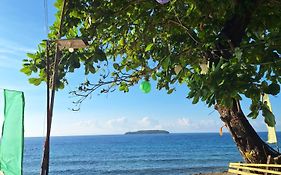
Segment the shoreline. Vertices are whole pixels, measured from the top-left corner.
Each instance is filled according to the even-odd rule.
[[[196,175],[235,175],[231,173],[229,173],[226,171],[224,172],[217,172],[209,173],[205,173],[193,174]]]

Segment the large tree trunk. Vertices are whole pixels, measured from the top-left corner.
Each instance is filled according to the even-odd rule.
[[[215,109],[220,113],[221,119],[225,124],[231,134],[236,145],[242,156],[247,163],[267,163],[268,156],[270,155],[272,163],[276,163],[281,164],[281,155],[264,142],[258,135],[252,127],[241,110],[240,103],[236,100],[232,109],[228,108],[218,105],[215,106]]]
[[[269,154],[274,162],[275,163],[281,163],[281,157],[279,153],[273,149],[262,140],[255,131],[250,124],[243,113],[241,109],[239,101],[234,100],[234,104],[232,108],[228,108],[218,105],[215,106],[215,109],[220,113],[221,119],[229,130],[242,156],[247,163],[266,163]],[[251,19],[256,8],[262,3],[267,1],[255,0],[246,0],[244,1],[236,0],[236,5],[233,14],[231,18],[227,19],[219,35],[216,44],[216,51],[206,53],[206,55],[211,62],[217,64],[221,56],[226,60],[233,58],[231,50],[236,47],[239,47],[243,37],[245,36],[245,32],[248,25],[251,21]]]

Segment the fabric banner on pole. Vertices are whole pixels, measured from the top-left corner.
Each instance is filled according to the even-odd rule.
[[[267,125],[268,133],[268,139],[267,143],[272,144],[278,143],[277,142],[277,140],[275,127],[271,127]],[[269,108],[269,109],[272,113],[272,109],[271,104],[269,99],[269,95],[268,94],[264,94],[263,97],[263,103],[266,103]]]
[[[4,120],[2,130],[2,135],[0,147],[0,168],[2,172],[6,175],[22,175],[23,150],[24,136],[24,107],[25,105],[23,92],[8,90],[4,89]]]

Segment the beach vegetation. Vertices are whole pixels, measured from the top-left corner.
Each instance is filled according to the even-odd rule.
[[[274,96],[280,93],[281,73],[281,37],[280,33],[281,25],[281,2],[274,0],[265,1],[261,0],[239,0],[225,1],[211,0],[205,1],[183,0],[172,0],[165,4],[160,4],[156,1],[128,0],[81,0],[79,1],[67,1],[61,36],[65,38],[83,38],[89,42],[89,47],[81,49],[76,49],[72,52],[61,50],[61,58],[59,62],[59,70],[56,88],[62,90],[68,83],[67,75],[78,69],[83,69],[88,78],[82,80],[81,84],[71,93],[79,98],[75,103],[79,106],[93,92],[107,93],[118,89],[124,92],[129,92],[129,87],[136,85],[147,80],[156,82],[158,90],[165,89],[169,95],[180,85],[189,87],[186,97],[195,104],[201,101],[214,108],[219,112],[221,119],[229,130],[238,148],[247,163],[266,163],[269,154],[276,163],[281,163],[280,154],[262,141],[248,121],[241,108],[240,101],[245,98],[251,100],[249,118],[256,119],[261,113],[267,126],[275,126],[275,117],[261,98],[263,94],[269,94]],[[23,60],[24,64],[21,71],[31,77],[28,82],[38,85],[46,80],[46,45],[43,40],[36,52],[28,54],[28,59]],[[50,28],[49,39],[56,39],[59,28],[60,11],[63,0],[57,0],[55,5],[58,9],[57,19]],[[54,60],[56,43],[51,43],[49,57]]]

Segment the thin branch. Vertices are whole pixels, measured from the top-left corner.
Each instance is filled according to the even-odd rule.
[[[170,19],[167,21],[175,24],[185,29],[190,38],[197,44],[201,43],[195,39],[190,33],[188,28],[184,25],[180,22],[182,21],[177,22],[173,20]],[[178,17],[177,18],[179,21]]]

